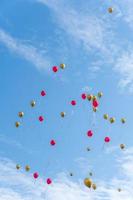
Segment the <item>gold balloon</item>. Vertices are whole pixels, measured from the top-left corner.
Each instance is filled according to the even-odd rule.
[[[60,113],[61,117],[65,117],[66,113],[64,112],[62,112]]]
[[[18,164],[16,166],[17,171],[18,170],[22,167]]]
[[[31,166],[27,165],[26,164],[25,169],[27,172],[30,171],[30,167]]]
[[[104,114],[103,118],[104,116],[104,120],[105,118],[107,120],[109,116],[107,115],[109,114]]]
[[[98,96],[100,99],[103,95],[103,93],[101,92],[100,93],[99,91]]]
[[[73,173],[70,173],[70,176],[73,176]]]
[[[90,102],[91,101],[93,97],[93,95],[89,94],[88,93],[87,98]]]
[[[96,100],[98,98],[94,95],[93,94],[92,100]]]
[[[61,63],[60,66],[61,69],[65,69],[65,64]]]
[[[89,174],[91,177],[93,175],[91,171]]]
[[[24,116],[24,112],[19,112],[18,115],[19,117],[23,117]]]
[[[121,192],[122,191],[121,188],[118,188],[118,192]]]
[[[93,106],[93,111],[96,112],[97,112],[98,109],[94,107]]]
[[[15,122],[15,126],[18,128],[20,126],[20,122]]]
[[[121,121],[123,124],[127,121],[126,120],[125,118],[122,118]]]
[[[124,144],[120,144],[120,148],[123,149],[125,148],[125,145]]]
[[[91,150],[88,146],[87,149],[87,151],[90,151]]]
[[[36,103],[33,99],[31,102],[31,107],[34,107]]]
[[[115,118],[113,117],[112,117],[109,119],[110,123],[114,123],[115,122]]]
[[[92,187],[95,191],[97,188],[96,184],[93,183],[92,186]]]
[[[92,184],[92,182],[89,178],[85,178],[84,181],[85,186],[86,186],[90,188],[91,188]]]
[[[108,10],[109,13],[113,13],[113,8],[111,7],[109,7]]]

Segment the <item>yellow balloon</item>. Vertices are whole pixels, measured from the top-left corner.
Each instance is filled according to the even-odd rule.
[[[104,119],[108,120],[107,119],[109,118],[108,114],[104,114],[103,118],[104,116]]]
[[[30,171],[30,167],[31,166],[27,165],[26,164],[25,169],[27,172]]]
[[[18,115],[19,117],[23,117],[24,116],[24,112],[19,112]]]
[[[86,186],[90,188],[91,188],[92,184],[92,182],[89,178],[85,178],[84,181],[85,186]]]
[[[121,121],[123,124],[127,121],[126,120],[125,118],[122,118]]]
[[[22,167],[18,164],[16,166],[17,171],[18,170]]]
[[[98,98],[94,95],[93,94],[92,100],[96,100]]]
[[[120,148],[123,150],[125,147],[125,145],[124,144],[120,144]]]
[[[65,69],[65,64],[61,63],[60,66],[61,69]]]
[[[15,122],[15,126],[18,128],[20,126],[20,122]]]
[[[110,118],[110,123],[114,123],[115,122],[115,118],[113,117]]]
[[[101,92],[100,93],[99,91],[98,96],[100,99],[103,95],[103,93]]]
[[[89,174],[91,177],[93,175],[91,171]]]
[[[113,13],[113,8],[111,7],[109,7],[108,10],[109,13]]]
[[[66,113],[64,112],[62,112],[60,113],[61,117],[65,117]]]
[[[93,97],[93,95],[89,94],[88,93],[87,98],[90,102],[91,101]]]
[[[95,191],[97,188],[96,184],[93,183],[92,186],[92,187]]]
[[[31,107],[33,107],[37,104],[36,103],[33,99],[31,102]]]

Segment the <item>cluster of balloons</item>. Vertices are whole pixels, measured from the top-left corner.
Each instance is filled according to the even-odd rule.
[[[39,174],[38,172],[34,172],[33,174],[33,178],[36,180],[37,178],[38,180]],[[49,186],[52,182],[52,179],[51,178],[48,178],[47,177],[46,182]],[[25,166],[25,171],[28,172],[30,171],[30,166],[28,165]],[[18,163],[16,166],[17,171],[18,170],[22,169],[21,168],[21,167]]]
[[[95,190],[97,189],[97,187],[95,183],[94,184],[90,178],[85,178],[84,181],[85,186],[89,188],[91,188]]]

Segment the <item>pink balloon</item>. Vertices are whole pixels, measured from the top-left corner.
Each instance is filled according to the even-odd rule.
[[[76,101],[74,100],[72,100],[71,103],[72,106],[75,106],[76,105]]]
[[[104,141],[107,143],[110,142],[110,137],[105,137]]]
[[[41,92],[41,96],[45,96],[46,94],[46,93],[43,89]]]
[[[39,121],[42,122],[43,122],[44,118],[43,116],[39,116]]]
[[[36,171],[33,175],[33,176],[36,180],[39,176],[39,175]]]
[[[56,143],[55,140],[51,140],[50,143],[53,147]]]
[[[95,108],[99,106],[99,104],[97,100],[93,100],[93,107],[95,107]]]
[[[90,129],[87,133],[88,138],[89,137],[92,137],[93,135],[92,129],[91,131]]]
[[[47,180],[47,184],[51,184],[52,182],[52,181],[49,177]]]
[[[83,100],[85,100],[87,96],[84,92],[81,96]]]
[[[58,67],[57,66],[53,66],[53,68],[52,69],[55,74],[58,70]]]

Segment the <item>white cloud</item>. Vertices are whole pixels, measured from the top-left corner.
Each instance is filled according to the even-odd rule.
[[[133,194],[132,187],[133,189],[133,178],[132,174],[133,164],[133,150],[132,148],[125,151],[121,157],[118,163],[119,170],[121,171],[123,178],[119,179],[116,174],[113,179],[106,182],[102,180],[96,181],[97,187],[98,187],[96,191],[90,190],[83,185],[83,181],[79,180],[78,182],[74,182],[73,180],[68,178],[64,173],[58,174],[57,178],[54,180],[53,185],[47,186],[42,178],[38,178],[40,179],[34,183],[32,176],[32,174],[27,174],[23,171],[16,171],[15,167],[15,163],[10,160],[6,159],[0,159],[0,199],[3,200],[45,200],[43,199],[52,200],[91,200],[119,200],[123,199],[128,200],[132,200]],[[117,192],[117,188],[121,188],[122,190],[121,192]]]
[[[114,69],[119,73],[121,78],[119,84],[119,85],[121,88],[125,88],[129,89],[129,90],[132,94],[133,90],[133,51],[126,51],[116,60]]]
[[[46,57],[43,56],[36,47],[29,45],[23,44],[22,41],[18,40],[14,38],[6,32],[4,30],[0,29],[0,43],[1,43],[10,50],[20,56],[26,60],[30,62],[39,70],[44,70],[48,71],[48,69],[50,65],[50,60]]]

